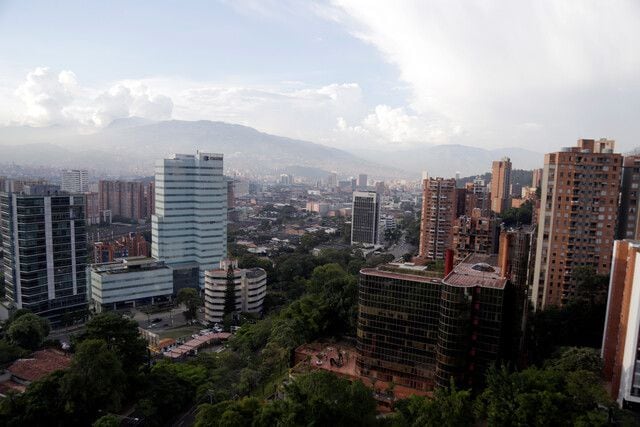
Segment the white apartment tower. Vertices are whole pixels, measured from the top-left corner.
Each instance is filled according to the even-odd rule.
[[[226,257],[227,247],[227,184],[223,175],[223,154],[202,153],[198,151],[195,155],[175,154],[171,159],[164,159],[156,163],[155,172],[155,213],[152,217],[152,255],[155,259],[162,260],[174,270],[174,292],[185,286],[192,285],[196,277],[200,288],[204,288],[205,271],[216,268],[221,260]]]
[[[88,191],[88,175],[87,170],[64,170],[62,173],[62,177],[61,190],[71,193],[83,193]]]

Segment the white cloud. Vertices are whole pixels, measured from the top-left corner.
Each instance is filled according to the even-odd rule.
[[[81,86],[74,72],[66,70],[56,72],[46,67],[39,67],[27,74],[25,79],[13,92],[14,99],[10,101],[17,107],[12,111],[12,116],[6,118],[8,123],[15,123],[36,126],[47,126],[56,124],[77,125],[93,127],[104,127],[116,119],[134,116],[157,120],[170,119],[174,103],[169,97],[150,91],[145,85],[135,82],[119,82],[105,90]]]
[[[45,67],[40,67],[28,73],[24,82],[16,89],[15,94],[25,106],[23,122],[27,124],[38,126],[60,122],[66,120],[65,109],[73,100],[77,84],[77,80],[74,73],[70,71],[63,71],[57,74]]]
[[[319,16],[342,23],[353,35],[379,49],[384,59],[398,68],[400,77],[413,89],[409,104],[419,118],[437,117],[442,134],[457,138],[451,131],[460,126],[470,143],[493,145],[522,145],[540,136],[522,123],[536,123],[543,137],[554,140],[554,147],[563,143],[557,141],[587,136],[615,135],[637,139],[640,129],[636,115],[640,104],[640,25],[640,3],[631,0],[610,2],[541,0],[533,2],[510,1],[490,2],[479,0],[439,0],[392,2],[377,1],[335,0],[331,6],[316,6]]]

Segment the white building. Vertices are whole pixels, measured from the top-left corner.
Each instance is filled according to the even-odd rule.
[[[162,262],[147,257],[131,257],[118,260],[110,263],[96,264],[89,266],[87,274],[90,282],[89,291],[89,297],[92,307],[98,312],[119,309],[125,307],[134,307],[138,304],[154,303],[159,298],[170,298],[173,293],[173,274],[171,269]]]
[[[221,260],[225,258],[227,249],[227,184],[223,175],[223,155],[198,152],[194,155],[175,154],[172,159],[165,159],[157,162],[155,170],[155,213],[152,217],[152,255],[155,259],[162,260],[174,270],[176,291],[185,286],[193,286],[196,281],[200,287],[204,289],[204,271],[216,268]]]
[[[88,191],[88,175],[87,170],[64,170],[62,173],[62,179],[61,190],[71,193],[83,193]]]
[[[237,260],[222,260],[219,269],[205,271],[205,320],[210,323],[222,322],[224,315],[225,294],[227,285],[227,280],[228,270],[230,266],[233,268],[235,289],[236,311],[240,312],[255,313],[260,313],[262,310],[263,301],[266,294],[267,284],[267,274],[262,268],[242,269],[238,268]]]
[[[352,217],[352,223],[351,244],[376,245],[380,243],[379,227],[380,219],[380,195],[373,191],[355,191],[353,194]]]

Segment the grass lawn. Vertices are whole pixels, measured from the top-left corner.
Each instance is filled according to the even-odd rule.
[[[171,338],[175,339],[185,337],[190,337],[194,334],[198,332],[205,327],[199,325],[192,326],[183,326],[165,330],[159,333],[161,339],[166,338]]]

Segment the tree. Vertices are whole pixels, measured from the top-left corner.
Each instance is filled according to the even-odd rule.
[[[41,347],[45,338],[49,335],[50,328],[48,320],[42,318],[32,313],[25,313],[11,322],[7,334],[8,337],[11,342],[23,348],[31,350],[35,350]]]
[[[197,314],[197,310],[202,304],[202,299],[199,294],[197,290],[193,288],[181,288],[177,295],[176,301],[180,304],[185,304],[186,310],[184,313],[186,320],[191,320],[195,319]]]
[[[314,372],[296,377],[285,389],[286,400],[290,409],[289,419],[293,421],[294,425],[320,425],[367,426],[376,425],[376,404],[370,389],[366,387],[359,381],[352,382],[325,371],[314,371]]]
[[[65,409],[77,423],[77,425],[85,425],[94,419],[99,410],[110,412],[116,412],[120,410],[125,391],[125,374],[122,365],[114,351],[109,349],[106,343],[99,339],[88,339],[79,344],[68,373],[61,380],[61,395],[65,402]]]
[[[26,356],[28,352],[17,345],[6,340],[0,338],[0,366],[10,363],[19,358]]]
[[[108,414],[101,417],[96,420],[92,425],[92,427],[119,427],[121,424],[120,419],[121,418],[117,416],[112,414]]]
[[[474,416],[472,408],[471,394],[469,390],[464,390],[460,391],[456,390],[454,382],[452,380],[449,388],[436,390],[432,399],[419,396],[413,396],[408,399],[400,401],[395,405],[396,413],[392,421],[393,427],[417,427],[421,426],[430,427],[446,427],[469,426],[474,424]]]
[[[102,313],[92,318],[86,325],[85,331],[79,340],[96,339],[100,339],[104,341],[109,349],[113,351],[120,361],[123,368],[127,374],[127,378],[131,381],[134,375],[146,361],[147,357],[147,344],[139,335],[137,322],[127,319],[113,313]]]

